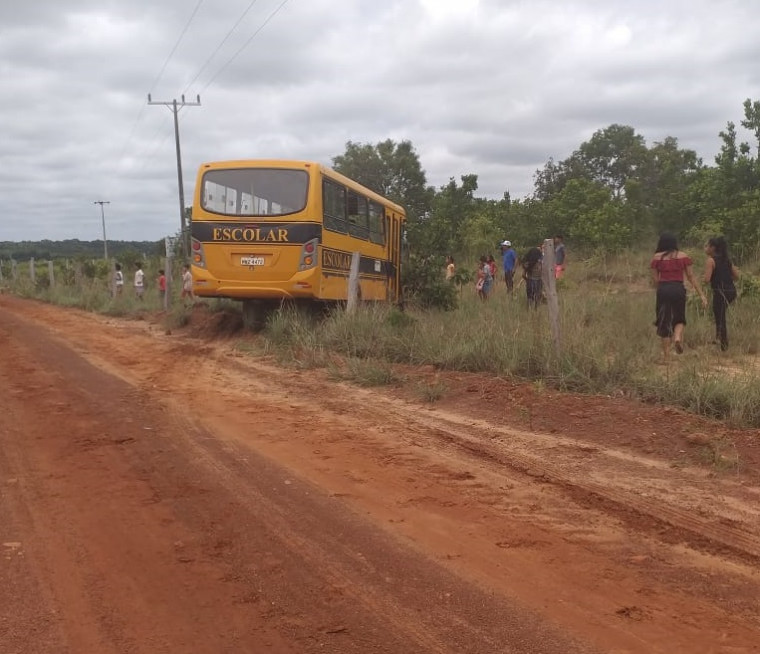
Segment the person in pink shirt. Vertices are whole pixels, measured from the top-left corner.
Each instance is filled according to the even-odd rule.
[[[675,236],[665,233],[660,236],[655,254],[650,263],[653,282],[656,286],[656,320],[657,334],[661,339],[664,363],[668,360],[671,342],[679,355],[683,352],[683,334],[686,321],[685,311],[686,305],[686,290],[684,284],[684,277],[688,280],[700,297],[704,307],[708,306],[706,296],[694,277],[691,258],[685,253],[679,250]]]

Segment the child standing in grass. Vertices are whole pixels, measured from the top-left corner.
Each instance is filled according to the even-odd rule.
[[[490,292],[493,280],[490,267],[487,260],[486,256],[481,256],[478,264],[476,288],[478,296],[481,300],[486,300]]]
[[[114,289],[116,296],[120,296],[123,291],[124,281],[124,277],[121,268],[121,264],[115,263],[114,282]]]
[[[489,287],[489,294],[496,278],[497,269],[497,265],[493,255],[488,255],[487,262],[491,276],[491,287]]]
[[[193,281],[189,265],[185,264],[183,267],[181,299],[189,298],[192,304],[194,302]]]
[[[134,284],[135,292],[137,299],[142,300],[144,295],[144,278],[145,276],[140,263],[136,263],[136,270],[134,278]]]
[[[157,283],[161,305],[163,307],[165,303],[166,289],[166,280],[165,271],[160,268]]]

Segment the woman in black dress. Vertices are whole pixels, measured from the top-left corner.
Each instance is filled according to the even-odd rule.
[[[721,350],[725,351],[728,347],[726,316],[727,308],[736,298],[735,280],[739,278],[739,271],[733,264],[728,255],[728,247],[724,237],[720,236],[709,239],[705,251],[708,256],[704,276],[704,282],[711,285],[713,296],[713,312],[716,328],[716,344],[720,344]]]

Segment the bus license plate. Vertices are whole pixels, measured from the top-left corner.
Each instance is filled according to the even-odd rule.
[[[247,257],[241,257],[240,264],[244,266],[261,266],[265,265],[265,257],[249,256]]]

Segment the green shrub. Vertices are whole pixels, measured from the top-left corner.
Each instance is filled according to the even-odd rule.
[[[438,265],[435,257],[420,257],[412,255],[402,269],[402,282],[405,300],[417,306],[424,308],[437,308],[447,310],[454,310],[457,305],[457,289],[455,284],[445,279],[443,267]]]

